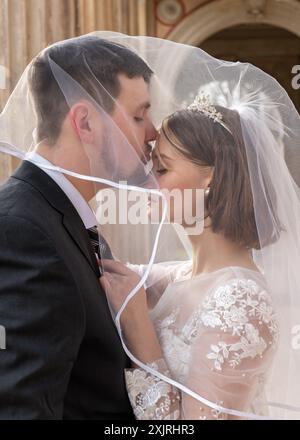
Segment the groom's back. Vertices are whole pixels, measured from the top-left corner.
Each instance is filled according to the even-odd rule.
[[[0,419],[47,419],[68,418],[128,419],[133,417],[124,382],[124,368],[129,367],[129,361],[122,349],[121,344],[107,305],[105,294],[99,284],[88,237],[83,224],[72,204],[63,192],[49,176],[32,164],[24,162],[14,175],[0,188],[0,324],[6,329],[6,350],[0,350]]]

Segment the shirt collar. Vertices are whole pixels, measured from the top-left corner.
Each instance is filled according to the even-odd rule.
[[[70,200],[77,211],[87,229],[97,225],[97,220],[95,215],[90,206],[83,197],[80,193],[68,179],[60,171],[47,169],[43,167],[43,165],[54,165],[36,152],[32,152],[27,154],[25,159],[33,163],[37,166],[43,171],[51,177],[62,190]]]

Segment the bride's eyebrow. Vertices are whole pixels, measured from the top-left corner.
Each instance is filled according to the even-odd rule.
[[[174,160],[166,155],[167,154],[161,153],[157,150],[159,149],[157,149],[153,151],[152,155],[152,159],[158,159],[162,166],[166,167],[166,165],[163,159],[165,159],[167,161],[172,161]]]

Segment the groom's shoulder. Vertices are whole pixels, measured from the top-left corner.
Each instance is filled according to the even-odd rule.
[[[37,189],[23,180],[16,179],[11,175],[5,183],[0,186],[0,217],[18,217],[23,218],[29,221],[31,220],[36,222],[39,217],[43,217],[44,221],[47,217],[46,213],[48,204]]]

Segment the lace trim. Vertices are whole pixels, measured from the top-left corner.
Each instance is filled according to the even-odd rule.
[[[180,394],[178,390],[169,384],[139,368],[134,369],[125,369],[125,377],[127,389],[130,401],[136,418],[142,420],[157,420],[170,419],[174,420],[178,419],[180,414],[179,407]],[[167,376],[170,377],[170,372],[166,365],[164,360],[161,359],[147,365]]]
[[[129,397],[135,416],[139,420],[177,420],[181,418],[180,404],[181,396],[179,391],[170,385],[146,372],[143,369],[137,368],[135,369],[126,369],[125,374],[126,384]],[[217,410],[204,406],[199,406],[199,420],[209,420],[207,419],[222,420],[227,419],[227,415]],[[155,369],[168,376],[170,372],[166,367],[164,358],[147,365]],[[224,401],[219,401],[215,403],[220,406],[224,406]]]

